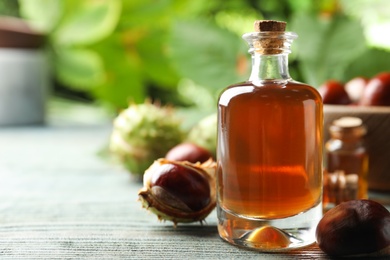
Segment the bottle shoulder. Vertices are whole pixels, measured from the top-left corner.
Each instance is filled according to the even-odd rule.
[[[266,96],[271,99],[275,99],[287,97],[303,99],[312,99],[322,103],[322,99],[318,91],[313,87],[307,84],[299,82],[292,80],[287,80],[285,81],[264,81],[256,85],[249,81],[239,83],[231,85],[224,89],[220,95],[220,99],[225,97],[229,97],[229,99],[249,96],[254,97],[260,97],[264,98]]]
[[[259,91],[285,90],[285,91],[298,90],[306,90],[312,92],[318,93],[319,96],[319,94],[318,90],[314,87],[305,83],[297,82],[299,81],[289,80],[279,80],[275,81],[271,80],[268,80],[260,82],[260,84],[255,84],[250,81],[247,81],[234,84],[230,85],[223,90],[225,91],[231,89],[251,88],[254,92]]]
[[[365,152],[366,150],[364,143],[362,140],[358,140],[346,142],[341,139],[337,139],[331,138],[325,144],[326,150],[329,152],[346,151]]]

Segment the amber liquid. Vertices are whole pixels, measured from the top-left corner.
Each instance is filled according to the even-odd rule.
[[[259,219],[273,219],[293,216],[309,209],[318,204],[321,199],[322,183],[322,110],[321,99],[317,91],[311,87],[300,83],[289,82],[285,84],[269,84],[258,86],[248,83],[231,86],[222,93],[219,100],[218,155],[218,203],[225,210],[235,215]]]

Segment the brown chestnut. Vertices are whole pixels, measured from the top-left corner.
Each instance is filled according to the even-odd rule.
[[[316,237],[318,245],[325,253],[334,256],[380,255],[386,254],[390,244],[390,214],[388,210],[379,203],[371,200],[351,200],[340,204],[325,213],[318,225],[316,231]]]
[[[363,77],[355,77],[346,82],[345,85],[345,89],[352,102],[357,103],[358,103],[362,96],[365,88],[367,84],[369,81],[367,78]]]
[[[214,161],[210,160],[202,164],[198,163],[194,164],[188,162],[172,161],[164,159],[159,159],[152,164],[145,172],[144,177],[144,186],[139,193],[139,197],[144,207],[157,215],[159,219],[173,221],[175,225],[179,222],[186,222],[203,221],[214,208],[216,204],[215,187],[215,174],[216,166]]]
[[[165,159],[175,161],[187,161],[193,163],[199,162],[202,163],[208,160],[212,157],[211,153],[207,150],[195,144],[191,143],[181,143],[169,150],[165,157]]]
[[[150,187],[152,188],[158,187],[164,190],[174,197],[180,199],[185,205],[189,211],[195,211],[200,210],[206,206],[207,206],[210,201],[210,188],[209,183],[206,177],[187,167],[176,163],[171,163],[167,164],[163,164],[154,174],[150,182]]]
[[[359,105],[368,106],[390,106],[390,72],[382,72],[371,79],[368,83],[363,92]]]
[[[336,80],[329,80],[325,82],[318,88],[318,90],[322,98],[324,104],[328,104],[343,105],[351,104],[351,100],[348,95],[342,83]]]

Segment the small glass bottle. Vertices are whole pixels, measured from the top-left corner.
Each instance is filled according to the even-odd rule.
[[[249,44],[252,57],[252,73],[248,81],[230,86],[221,93],[218,103],[217,189],[218,234],[229,243],[265,251],[279,251],[306,246],[315,241],[315,229],[322,216],[322,149],[323,123],[322,100],[316,89],[308,85],[291,80],[288,70],[288,57],[292,40],[298,36],[294,33],[284,31],[286,23],[275,21],[255,21],[255,32],[244,34],[243,37]]]
[[[325,146],[326,150],[326,170],[324,176],[324,188],[323,205],[326,210],[344,201],[356,199],[364,199],[368,198],[368,184],[367,180],[368,170],[368,154],[365,147],[363,138],[366,133],[366,129],[361,119],[356,117],[342,117],[332,123],[329,129],[331,137],[327,142]]]

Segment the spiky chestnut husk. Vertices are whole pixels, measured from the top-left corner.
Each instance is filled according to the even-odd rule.
[[[130,104],[128,108],[122,111],[114,120],[112,133],[110,138],[109,149],[112,154],[118,159],[130,173],[137,176],[141,179],[144,172],[153,162],[157,158],[163,157],[170,148],[183,141],[185,134],[181,128],[181,121],[175,116],[174,111],[171,107],[165,107],[156,105],[146,101],[144,104]]]
[[[214,113],[200,120],[196,125],[192,127],[185,141],[196,144],[208,150],[213,155],[214,159],[216,154],[217,134],[217,115],[218,114]]]
[[[158,219],[172,221],[175,227],[177,223],[187,223],[200,221],[202,223],[207,216],[212,212],[216,205],[216,191],[215,186],[216,164],[212,159],[203,163],[194,163],[176,161],[172,161],[164,159],[158,159],[147,169],[144,175],[144,186],[139,192],[139,198],[144,208],[157,215]]]

